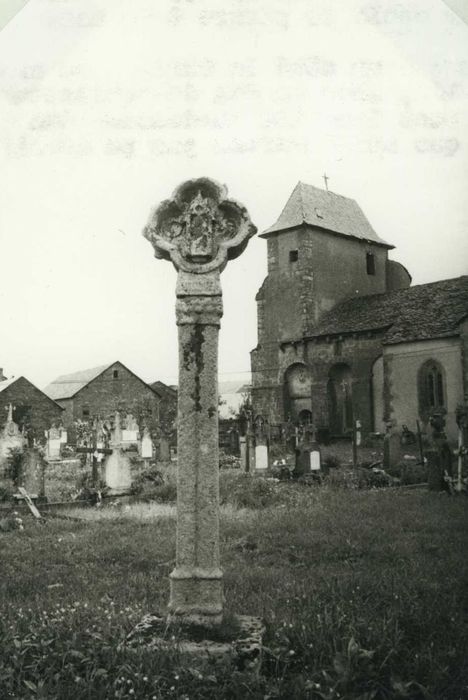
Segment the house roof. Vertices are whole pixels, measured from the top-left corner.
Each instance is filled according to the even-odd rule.
[[[52,383],[45,387],[44,392],[50,397],[54,399],[64,399],[73,397],[79,391],[97,377],[114,363],[103,365],[88,369],[57,377]]]
[[[165,383],[159,380],[154,382],[150,386],[155,392],[159,394],[161,398],[165,398],[171,400],[177,400],[177,387],[165,384]]]
[[[389,248],[395,247],[381,239],[374,230],[355,200],[298,181],[277,221],[260,235],[266,238],[281,231],[306,224],[339,234],[379,244]]]
[[[391,344],[453,336],[458,333],[458,325],[468,314],[468,275],[457,278],[419,285],[405,289],[377,295],[358,297],[343,302],[325,314],[317,325],[307,337],[311,338],[329,335],[337,335],[376,330],[385,330],[383,344]]]
[[[1,392],[14,383],[20,378],[17,377],[13,377],[9,379],[6,379],[0,382],[0,392]]]
[[[9,379],[4,380],[0,382],[0,393],[20,380],[22,380],[31,386],[37,391],[44,395],[45,398],[53,403],[61,410],[64,410],[60,405],[55,402],[53,398],[44,391],[41,390],[26,378],[22,376],[17,377],[13,377]]]
[[[65,375],[62,375],[58,377],[43,390],[51,398],[55,400],[72,398],[81,390],[105,371],[115,365],[119,365],[123,367],[159,396],[159,393],[152,387],[132,372],[119,361],[116,361],[111,363]]]

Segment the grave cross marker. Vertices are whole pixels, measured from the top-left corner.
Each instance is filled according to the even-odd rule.
[[[176,313],[179,342],[178,439],[177,528],[176,565],[170,576],[171,589],[169,606],[170,616],[184,621],[211,625],[221,623],[223,610],[223,592],[219,553],[219,472],[218,449],[218,332],[223,311],[220,273],[229,261],[242,253],[252,235],[257,232],[244,206],[226,198],[227,189],[206,177],[182,183],[177,189],[172,199],[162,202],[151,216],[143,235],[153,244],[156,257],[172,261],[178,272],[176,292]]]

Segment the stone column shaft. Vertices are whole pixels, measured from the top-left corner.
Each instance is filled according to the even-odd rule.
[[[179,339],[178,443],[177,549],[176,567],[171,574],[171,594],[169,608],[171,616],[183,616],[185,621],[190,620],[196,623],[215,624],[221,621],[223,605],[222,575],[219,556],[219,471],[218,426],[218,379],[217,375],[219,326],[222,313],[222,304],[219,275],[214,273],[213,294],[204,296],[179,294],[176,307]]]

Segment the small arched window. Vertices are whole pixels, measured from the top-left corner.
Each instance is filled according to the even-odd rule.
[[[422,365],[419,375],[419,394],[420,412],[422,415],[431,413],[435,409],[445,407],[446,401],[444,383],[444,376],[442,367],[437,361],[429,360]]]

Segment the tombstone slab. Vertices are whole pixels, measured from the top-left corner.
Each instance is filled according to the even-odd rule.
[[[261,445],[256,445],[255,450],[255,472],[265,472],[268,468],[268,449],[267,445],[259,444]]]
[[[402,454],[400,441],[400,437],[397,432],[394,431],[393,426],[389,425],[387,427],[387,433],[384,437],[383,448],[383,463],[384,469],[389,469],[397,465],[401,459]]]
[[[131,470],[131,462],[129,457],[123,448],[123,433],[121,423],[121,417],[119,411],[115,411],[114,418],[109,447],[113,452],[105,457],[102,469],[104,480],[109,491],[109,495],[120,495],[127,494],[130,490],[132,481]]]
[[[44,482],[44,463],[38,449],[36,448],[26,448],[24,454],[23,481],[24,487],[29,494],[43,496],[45,491]]]
[[[169,439],[162,435],[159,442],[159,460],[162,462],[169,462],[171,459],[171,455]]]
[[[4,468],[8,462],[10,450],[18,449],[23,451],[26,445],[26,440],[19,430],[19,426],[13,421],[13,407],[11,403],[7,409],[8,411],[6,423],[3,429],[0,433],[0,467]]]
[[[153,445],[152,441],[151,436],[147,427],[145,427],[141,441],[141,457],[144,459],[152,459],[153,455]]]
[[[223,590],[219,551],[219,470],[218,437],[218,335],[223,310],[220,274],[229,260],[239,256],[256,230],[243,206],[227,198],[226,188],[207,178],[187,181],[178,187],[171,200],[164,201],[152,214],[143,235],[153,244],[156,257],[172,261],[178,272],[176,292],[176,313],[179,348],[177,525],[176,552],[176,565],[170,576],[170,617],[205,625],[221,623],[223,611]]]
[[[109,495],[118,495],[127,494],[130,490],[132,481],[131,470],[131,465],[130,458],[122,448],[114,446],[112,454],[106,457],[103,466],[105,483],[109,490]]]

